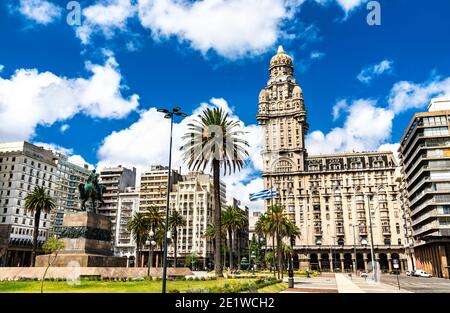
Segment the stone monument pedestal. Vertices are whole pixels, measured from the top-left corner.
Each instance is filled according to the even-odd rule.
[[[64,217],[61,235],[60,236],[65,245],[64,250],[60,252],[52,266],[61,267],[71,266],[90,267],[127,267],[127,257],[117,257],[113,255],[111,241],[111,225],[109,217],[89,212],[78,212],[76,213],[66,213]],[[36,257],[36,267],[44,266],[48,266],[48,255],[40,255]]]

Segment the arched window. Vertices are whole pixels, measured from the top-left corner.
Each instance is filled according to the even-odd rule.
[[[276,162],[275,171],[275,172],[282,173],[284,173],[291,172],[292,168],[292,164],[289,161],[285,160],[280,160],[277,164]]]

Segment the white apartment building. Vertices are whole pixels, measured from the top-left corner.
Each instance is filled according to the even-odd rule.
[[[178,229],[178,256],[180,264],[182,264],[186,256],[194,253],[202,264],[203,268],[210,264],[209,261],[213,259],[213,243],[203,236],[208,224],[213,223],[213,210],[214,206],[213,189],[213,181],[212,176],[201,172],[192,172],[187,175],[182,175],[182,179],[178,183],[173,186],[173,190],[170,194],[170,199],[169,208],[170,212],[177,210],[186,218],[186,226]],[[226,188],[225,184],[221,183],[221,198],[226,200]],[[174,258],[174,248],[172,244],[168,251],[168,257]]]
[[[134,265],[129,263],[134,262],[136,255],[136,244],[134,240],[133,235],[128,229],[128,223],[132,218],[135,213],[139,211],[139,198],[140,192],[139,188],[128,187],[124,192],[119,193],[117,209],[117,218],[115,230],[115,242],[114,253],[116,256],[127,257],[128,261],[128,266],[132,266]]]
[[[34,221],[34,215],[30,213],[26,213],[24,209],[25,199],[28,193],[32,192],[35,186],[42,186],[50,190],[50,195],[54,197],[54,191],[57,179],[57,167],[54,154],[50,151],[24,141],[16,142],[0,143],[0,225],[9,225],[10,233],[9,238],[1,238],[9,242],[6,254],[5,266],[29,266],[31,256]],[[50,226],[50,215],[46,213],[41,213],[38,240],[42,244],[48,237]]]

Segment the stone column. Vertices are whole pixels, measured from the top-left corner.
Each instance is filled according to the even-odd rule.
[[[344,272],[345,271],[344,258],[344,253],[340,253],[341,267],[341,272]]]

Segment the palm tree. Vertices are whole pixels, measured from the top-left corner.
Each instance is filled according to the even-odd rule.
[[[221,250],[221,213],[220,182],[220,168],[223,167],[224,171],[224,175],[233,172],[242,168],[245,160],[248,156],[246,149],[249,145],[245,140],[241,138],[244,134],[240,129],[240,121],[231,120],[225,112],[220,108],[206,108],[198,118],[200,119],[188,124],[188,131],[182,138],[187,141],[181,148],[184,152],[184,159],[191,170],[197,170],[204,169],[211,163],[213,173],[214,193],[214,223],[216,227],[215,243],[215,274],[220,277],[223,276],[223,269],[220,252]]]
[[[278,278],[280,278],[280,272],[282,269],[282,233],[285,220],[284,212],[284,207],[277,205],[273,205],[269,207],[269,212],[270,228],[276,240],[277,248],[276,246],[277,253],[276,257],[277,261],[277,266]]]
[[[186,225],[186,220],[178,211],[174,209],[172,212],[172,214],[169,219],[169,224],[172,229],[173,233],[174,245],[174,267],[177,267],[177,244],[178,236],[177,229],[178,227],[182,227]]]
[[[268,264],[266,256],[267,254],[267,238],[270,233],[270,226],[269,219],[267,214],[264,214],[260,216],[255,224],[255,233],[260,237],[264,238],[264,243],[265,241],[264,248],[264,256],[265,254],[264,260],[267,268]]]
[[[216,236],[215,229],[215,225],[211,223],[209,224],[208,224],[204,232],[203,237],[209,241],[212,241],[213,245],[213,249],[215,252],[215,234]],[[222,238],[226,237],[226,230],[222,229]]]
[[[293,224],[284,214],[284,206],[274,205],[269,207],[269,213],[270,228],[276,238],[277,244],[277,264],[278,278],[280,278],[280,274],[282,274],[284,270],[283,261],[282,246],[282,242],[285,237],[295,236],[299,236],[299,231],[298,227]]]
[[[28,194],[25,199],[25,209],[27,212],[34,213],[34,221],[33,244],[33,248],[31,256],[31,267],[34,267],[36,254],[38,243],[38,239],[40,218],[41,212],[49,213],[51,211],[55,209],[56,205],[53,199],[45,188],[41,186],[36,186],[32,193]]]
[[[145,242],[148,235],[149,226],[148,224],[148,220],[143,212],[136,212],[134,216],[129,220],[127,226],[128,230],[132,233],[136,243],[136,254],[135,267],[139,267],[140,255],[141,249]],[[143,264],[140,265],[143,266]]]
[[[226,206],[224,211],[222,213],[222,226],[228,233],[228,237],[229,243],[228,245],[229,249],[230,271],[234,270],[233,269],[233,251],[232,247],[233,239],[232,235],[236,224],[236,211],[234,207],[232,206]]]
[[[238,268],[240,271],[241,267],[241,245],[240,247],[241,240],[241,230],[248,225],[248,214],[239,208],[237,211],[237,216],[236,220],[237,220],[235,231],[236,232],[237,244],[238,264]]]
[[[156,207],[149,207],[145,213],[144,212],[146,220],[147,218],[148,223],[149,231],[152,230],[156,235],[156,233],[159,229],[164,228],[165,212],[162,210]]]
[[[163,244],[159,244],[158,239],[164,240],[165,224],[165,212],[157,207],[148,207],[144,214],[148,224],[148,232],[152,231],[154,232],[155,240],[160,248],[159,252],[162,251]],[[156,254],[157,262],[158,263],[159,258]],[[153,264],[153,259],[149,261]]]

